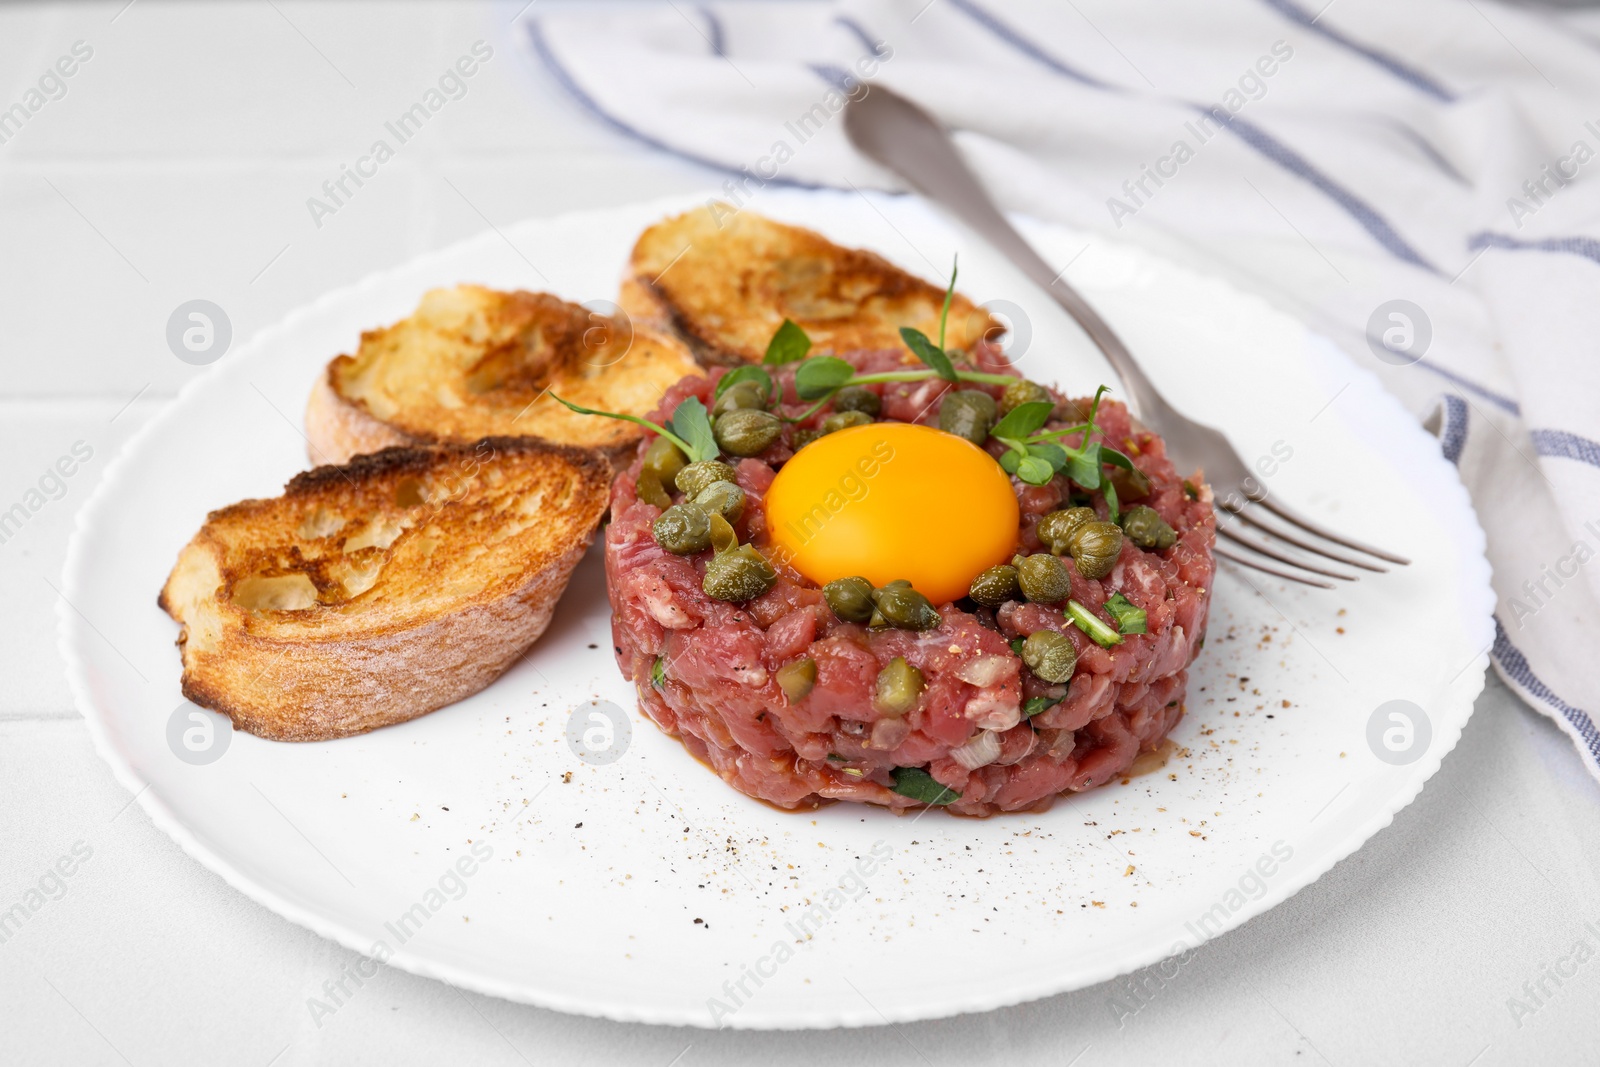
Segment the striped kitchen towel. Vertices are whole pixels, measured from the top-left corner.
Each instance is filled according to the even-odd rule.
[[[894,179],[859,157],[817,104],[876,80],[922,103],[953,129],[974,166],[1005,207],[1134,242],[1266,296],[1344,345],[1432,428],[1472,494],[1487,533],[1498,603],[1492,662],[1506,682],[1571,736],[1591,772],[1600,778],[1600,560],[1600,13],[1554,13],[1478,0],[1218,0],[1201,5],[1135,0],[863,0],[845,3],[666,5],[523,11],[516,29],[526,54],[597,120],[633,139],[716,170],[735,200],[772,184],[897,189]]]

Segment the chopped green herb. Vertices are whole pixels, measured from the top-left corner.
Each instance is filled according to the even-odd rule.
[[[811,342],[805,331],[791,320],[786,318],[771,338],[762,362],[767,365],[781,365],[803,359],[811,348]]]
[[[949,804],[961,797],[960,793],[949,789],[940,784],[925,769],[913,767],[899,767],[891,771],[894,782],[893,788],[894,792],[926,804],[940,806]]]
[[[1117,620],[1120,633],[1126,635],[1147,633],[1147,611],[1134,605],[1120,592],[1116,592],[1105,602],[1105,610]]]
[[[1182,482],[1182,487],[1185,494],[1190,500],[1198,500],[1198,488],[1189,480],[1185,478]]]
[[[843,763],[847,762],[846,758],[839,755],[830,753],[826,757],[827,761],[838,763]]]
[[[1114,630],[1084,605],[1075,600],[1069,600],[1065,613],[1068,619],[1080,628],[1085,634],[1102,647],[1109,648],[1123,642],[1122,636]]]
[[[1059,697],[1050,697],[1038,696],[1030,698],[1023,705],[1024,716],[1031,718],[1055,706],[1065,699],[1065,694]]]
[[[754,381],[763,387],[766,403],[770,403],[775,390],[770,375],[759,365],[744,365],[730,371],[719,380],[714,395],[719,398],[732,386],[742,381]]]
[[[709,415],[699,398],[690,397],[678,405],[666,426],[636,416],[593,409],[574,404],[551,392],[552,397],[567,408],[580,414],[594,415],[626,421],[652,429],[675,444],[692,462],[715,459],[719,453],[712,431]]]
[[[1021,656],[1023,647],[1025,643],[1025,639],[1020,637],[1012,640],[1009,644],[1014,654]]]
[[[651,671],[651,683],[655,688],[660,689],[664,687],[666,681],[665,664],[664,657],[658,657],[653,663]]]

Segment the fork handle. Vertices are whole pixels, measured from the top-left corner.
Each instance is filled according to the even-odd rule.
[[[978,180],[948,134],[933,117],[912,102],[875,86],[871,92],[891,97],[878,103],[911,110],[904,122],[874,124],[857,141],[858,145],[929,199],[937,201],[1007,256],[1025,275],[1054,299],[1079,325],[1104,354],[1123,383],[1135,413],[1155,422],[1169,407],[1140,368],[1127,347],[1092,306],[1044,260],[1003,215]]]

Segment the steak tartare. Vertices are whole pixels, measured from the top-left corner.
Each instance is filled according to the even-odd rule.
[[[1090,789],[1128,770],[1140,752],[1157,748],[1183,715],[1187,669],[1203,642],[1213,574],[1214,515],[1208,486],[1177,474],[1160,438],[1139,426],[1121,403],[1068,399],[1018,378],[997,348],[980,342],[969,359],[988,381],[950,382],[940,377],[864,383],[815,403],[795,387],[801,363],[770,367],[770,393],[764,410],[783,419],[745,418],[728,432],[765,431],[716,462],[742,493],[738,508],[673,475],[683,457],[661,470],[666,439],[648,434],[633,462],[614,483],[604,547],[616,656],[649,718],[736,789],[785,809],[809,809],[831,800],[879,804],[898,812],[934,803],[966,816],[1044,810],[1059,794]],[[967,596],[913,606],[912,622],[889,621],[894,582],[846,578],[872,594],[857,613],[847,609],[849,588],[809,581],[767,527],[766,498],[783,466],[822,434],[879,422],[954,427],[1000,462],[1013,445],[988,435],[996,417],[1017,406],[1013,376],[1050,412],[1039,436],[1087,422],[1082,447],[1095,443],[1132,463],[1107,466],[1103,486],[1086,490],[1081,467],[1007,467],[1017,515],[1012,563],[985,570]],[[729,405],[716,389],[726,369],[677,382],[651,418],[664,427],[691,397],[716,414],[719,445]],[[710,575],[729,550],[760,580],[740,594],[713,596]],[[907,370],[905,352],[847,353],[854,380]],[[708,549],[679,506],[691,499],[703,506],[722,542]],[[947,394],[958,387],[986,424],[974,438]],[[1087,523],[1111,537],[1086,549],[1062,532]]]

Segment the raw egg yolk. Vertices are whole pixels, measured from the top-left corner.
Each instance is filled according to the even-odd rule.
[[[838,430],[802,448],[779,470],[765,497],[766,524],[776,555],[817,585],[856,574],[879,586],[902,578],[937,605],[965,596],[978,573],[1011,557],[1018,541],[1019,507],[1008,477],[991,455],[960,437],[921,425],[886,422]]]

